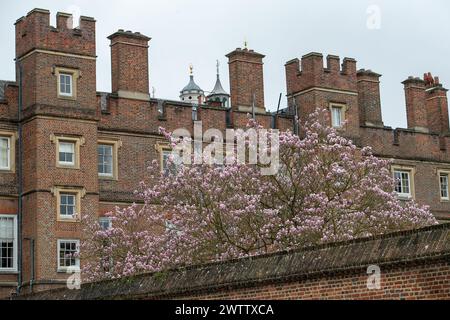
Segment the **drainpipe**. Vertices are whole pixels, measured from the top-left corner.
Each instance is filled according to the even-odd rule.
[[[22,240],[22,222],[23,220],[22,213],[23,215],[22,208],[23,205],[22,200],[23,187],[22,182],[22,123],[22,114],[23,78],[23,69],[20,61],[17,61],[18,66],[19,70],[19,81],[18,114],[18,163],[17,167],[18,175],[18,236],[18,284],[16,292],[19,296],[22,285],[23,278],[22,269],[22,251],[23,247]]]

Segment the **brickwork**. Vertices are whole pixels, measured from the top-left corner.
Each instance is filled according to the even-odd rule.
[[[152,183],[146,170],[151,161],[160,159],[160,144],[165,142],[159,131],[160,126],[170,130],[184,128],[193,133],[193,105],[186,102],[149,98],[148,45],[150,38],[139,33],[120,30],[110,36],[111,48],[112,93],[102,93],[96,91],[96,70],[95,19],[81,16],[79,28],[73,29],[70,14],[58,13],[56,26],[50,26],[50,13],[46,10],[36,9],[16,22],[16,58],[17,73],[15,82],[0,81],[0,134],[8,134],[16,144],[15,170],[0,171],[0,214],[18,215],[19,199],[23,200],[21,246],[23,291],[29,289],[29,281],[33,279],[33,288],[39,290],[63,283],[67,275],[57,271],[57,239],[83,239],[79,222],[60,222],[57,216],[57,188],[69,188],[81,193],[81,211],[98,217],[113,209],[115,205],[125,206],[137,200],[133,192],[141,180]],[[231,99],[230,110],[213,103],[200,105],[197,110],[197,119],[202,122],[204,132],[209,129],[245,128],[254,104],[257,121],[266,128],[275,127],[281,130],[295,130],[293,115],[296,107],[301,124],[316,107],[329,108],[333,104],[343,106],[346,124],[339,132],[353,139],[358,146],[370,145],[377,156],[394,159],[394,164],[411,168],[414,173],[414,198],[420,203],[430,205],[432,211],[442,220],[450,220],[450,202],[440,199],[438,174],[440,170],[450,170],[450,140],[448,118],[447,91],[436,78],[426,75],[424,80],[411,77],[405,81],[406,105],[408,117],[408,129],[393,129],[383,125],[379,84],[380,75],[370,70],[357,70],[355,59],[348,58],[342,59],[333,55],[326,56],[326,67],[321,53],[311,53],[285,64],[288,108],[276,115],[269,112],[264,100],[263,55],[247,48],[238,48],[227,55],[229,60]],[[117,149],[117,176],[110,178],[99,178],[97,164],[98,140],[112,142]],[[75,168],[60,168],[56,162],[58,137],[76,139],[79,144],[79,166]],[[73,97],[62,96],[58,90],[60,72],[69,72],[73,77]],[[18,285],[18,272],[8,273],[0,272],[0,296]],[[22,104],[19,118],[19,87],[22,82]],[[32,265],[31,238],[35,241],[34,261]],[[19,146],[24,160],[19,164]],[[19,125],[23,130],[19,141]],[[19,181],[19,167],[23,178]],[[19,198],[19,185],[23,192]]]

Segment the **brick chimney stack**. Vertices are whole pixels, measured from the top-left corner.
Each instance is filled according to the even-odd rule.
[[[255,113],[265,113],[266,111],[264,101],[263,61],[264,55],[258,53],[253,50],[237,48],[237,49],[225,56],[229,59],[229,67],[231,102],[233,110],[248,112],[252,112],[253,99],[255,106]]]
[[[357,72],[358,94],[358,101],[360,113],[360,124],[364,126],[380,127],[384,127],[381,110],[380,87],[380,79],[381,75],[369,70],[362,69]]]
[[[448,102],[447,97],[447,91],[439,81],[439,77],[432,77],[431,73],[429,73],[424,75],[424,79],[426,87],[426,105],[428,126],[431,133],[445,134],[449,132]]]
[[[137,32],[136,33],[129,31],[120,30],[107,38],[111,40],[112,79],[112,93],[116,94],[120,97],[125,98],[130,98],[144,100],[149,100],[150,96],[149,91],[148,42],[152,39]]]
[[[406,80],[402,82],[404,86],[406,102],[407,120],[408,128],[411,129],[422,132],[429,132],[427,115],[426,100],[425,81],[419,78],[415,78],[411,76]]]

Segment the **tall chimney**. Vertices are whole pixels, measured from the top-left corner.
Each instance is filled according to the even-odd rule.
[[[379,79],[381,75],[369,70],[362,69],[357,72],[358,94],[358,102],[360,113],[360,125],[366,126],[383,127],[384,125],[382,119],[381,107],[380,90],[380,83]]]
[[[401,83],[404,85],[406,104],[407,118],[408,128],[413,129],[417,131],[424,132],[429,132],[428,125],[426,106],[425,91],[425,81],[419,78],[410,77]]]
[[[449,125],[447,91],[439,82],[439,78],[437,77],[433,78],[429,72],[424,78],[426,85],[426,105],[428,125],[429,128],[432,133],[445,134],[449,132]]]
[[[139,33],[135,32],[120,30],[107,38],[111,40],[112,79],[112,93],[117,94],[119,97],[143,100],[149,100],[150,96],[149,91],[148,45],[150,38]]]
[[[252,112],[254,104],[255,113],[265,113],[264,94],[263,63],[263,59],[265,56],[252,50],[238,48],[225,56],[229,59],[229,67],[231,102],[233,110],[248,112]]]

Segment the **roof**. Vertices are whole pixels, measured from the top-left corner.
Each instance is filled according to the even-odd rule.
[[[207,292],[226,288],[230,289],[246,286],[297,281],[319,275],[337,275],[354,270],[366,270],[368,265],[376,264],[382,267],[402,266],[406,264],[429,263],[436,261],[450,261],[450,224],[443,224],[414,230],[402,231],[378,236],[335,243],[325,244],[312,247],[260,256],[207,264],[172,270],[165,272],[162,278],[161,273],[140,275],[122,279],[83,284],[80,290],[69,290],[65,288],[42,292],[27,296],[20,296],[15,299],[52,299],[78,299],[83,300],[133,298],[161,298],[200,292]]]
[[[188,85],[185,86],[181,92],[182,93],[189,93],[193,91],[199,92],[203,92],[203,90],[196,84],[194,80],[194,76],[192,75],[190,75],[190,80],[188,84]]]
[[[229,95],[223,88],[220,79],[219,75],[217,75],[217,78],[216,83],[213,90],[212,91],[208,96],[223,95],[229,96]]]

